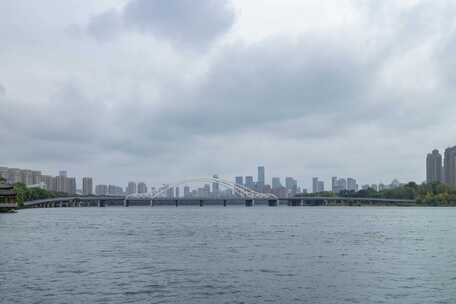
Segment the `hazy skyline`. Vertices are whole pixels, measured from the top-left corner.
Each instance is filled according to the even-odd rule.
[[[268,184],[272,176],[292,176],[310,190],[312,176],[319,176],[328,183],[331,176],[354,176],[360,184],[388,182],[393,179],[425,181],[425,155],[435,148],[443,149],[456,143],[451,135],[456,133],[455,57],[456,39],[454,17],[456,6],[454,1],[373,0],[331,1],[314,0],[249,1],[187,0],[177,1],[155,0],[54,1],[2,0],[0,4],[0,139],[0,166],[39,169],[48,174],[57,174],[59,169],[66,169],[72,177],[93,176],[95,183],[110,183],[124,186],[128,180],[144,181],[151,185],[169,182],[182,177],[256,175],[256,166],[265,165]]]

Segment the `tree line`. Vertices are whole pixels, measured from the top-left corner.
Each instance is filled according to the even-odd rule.
[[[32,187],[28,188],[25,184],[21,183],[15,183],[13,186],[17,196],[16,198],[18,206],[21,207],[25,201],[37,200],[42,199],[61,197],[69,196],[65,193],[54,192],[39,188]]]
[[[395,188],[386,189],[379,191],[372,188],[364,189],[357,191],[350,191],[344,190],[339,193],[329,192],[325,192],[314,194],[304,194],[307,196],[314,196],[333,197],[337,196],[342,197],[367,198],[407,199],[416,200],[418,205],[435,206],[456,206],[456,187],[453,187],[440,182],[424,183],[419,185],[414,182],[410,182],[406,184]]]

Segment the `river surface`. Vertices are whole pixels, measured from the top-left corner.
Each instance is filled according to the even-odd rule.
[[[19,214],[0,214],[0,303],[217,303],[364,303],[399,303],[403,304],[430,303],[456,303],[456,208],[418,208],[282,207],[278,208],[258,207],[253,208],[235,207],[154,207],[114,208],[65,208],[20,210]]]

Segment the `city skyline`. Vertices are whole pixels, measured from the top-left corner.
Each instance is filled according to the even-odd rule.
[[[158,192],[163,186],[186,180],[185,178],[168,183],[163,183],[159,185],[148,184],[143,181],[135,181],[129,180],[125,187],[113,184],[101,183],[94,181],[93,177],[85,176],[81,178],[79,182],[77,177],[68,176],[68,170],[59,170],[58,175],[56,176],[42,174],[42,170],[33,170],[0,166],[0,176],[10,183],[23,183],[30,187],[37,187],[56,192],[61,192],[71,194],[94,195],[123,195],[151,193]],[[356,192],[362,189],[371,188],[377,190],[381,190],[393,187],[397,187],[402,184],[394,178],[390,184],[378,183],[380,184],[364,184],[360,186],[355,178],[351,177],[331,177],[331,183],[330,187],[318,177],[312,177],[312,188],[307,188],[295,178],[290,176],[280,177],[271,175],[270,179],[266,178],[267,172],[265,166],[257,166],[257,179],[250,175],[246,176],[235,176],[231,178],[220,177],[251,189],[260,193],[271,193],[281,197],[285,197],[292,196],[299,193],[317,193],[327,191],[337,193],[344,191],[351,191]],[[210,184],[206,184],[202,187],[189,187],[190,183],[185,183],[169,190],[167,195],[171,197],[188,194],[194,197],[202,194],[216,197],[219,192],[230,195],[230,189],[221,189],[218,183],[213,182]],[[213,174],[213,178],[219,178],[219,174]]]

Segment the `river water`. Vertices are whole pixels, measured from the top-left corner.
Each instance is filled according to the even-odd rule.
[[[417,208],[281,207],[277,208],[259,207],[252,208],[236,207],[137,207],[133,208],[65,208],[20,210],[19,214],[0,214],[0,303],[234,303],[411,303],[456,303],[456,208]]]

